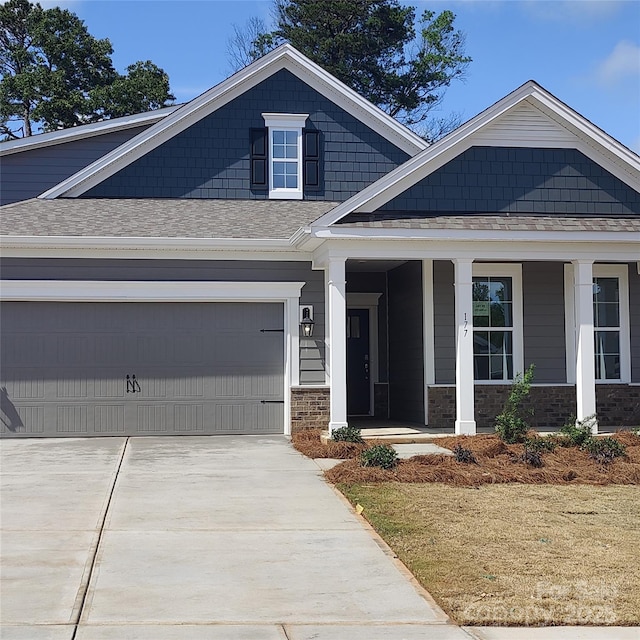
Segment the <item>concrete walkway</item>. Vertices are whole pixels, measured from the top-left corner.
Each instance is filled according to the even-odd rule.
[[[529,638],[637,638],[632,629],[606,630],[606,636],[589,629],[587,635],[542,635],[549,630],[499,630],[455,627],[385,547],[323,479],[318,466],[296,453],[284,437],[222,437],[56,439],[1,442],[1,639],[6,640],[326,640],[441,640]]]

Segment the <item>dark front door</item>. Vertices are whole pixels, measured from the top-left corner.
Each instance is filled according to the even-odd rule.
[[[347,409],[349,415],[366,415],[370,413],[370,375],[369,330],[369,309],[349,309],[347,313]]]

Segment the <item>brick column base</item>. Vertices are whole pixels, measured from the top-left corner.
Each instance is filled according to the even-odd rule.
[[[291,389],[291,421],[292,433],[302,429],[320,429],[327,430],[330,418],[330,391],[329,387],[295,387]]]

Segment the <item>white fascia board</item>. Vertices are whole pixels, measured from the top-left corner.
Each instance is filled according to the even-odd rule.
[[[73,141],[136,127],[149,123],[153,124],[161,120],[181,106],[173,105],[158,110],[111,119],[85,125],[81,125],[58,131],[34,135],[16,140],[0,143],[0,156],[61,144]]]
[[[196,98],[137,136],[39,196],[48,200],[60,196],[77,197],[121,169],[258,84],[281,69],[286,69],[307,83],[326,97],[346,110],[411,155],[427,147],[427,143],[422,139],[329,74],[289,45],[285,44],[269,53]]]
[[[310,225],[312,230],[333,224],[352,212],[371,212],[388,202],[474,145],[474,135],[511,109],[526,101],[535,106],[542,106],[545,113],[571,132],[576,136],[576,148],[636,190],[640,190],[639,174],[640,168],[640,157],[628,149],[566,105],[547,92],[534,81],[529,81],[437,142],[322,216]],[[620,160],[619,165],[602,152],[606,150]],[[523,146],[533,146],[533,142],[528,142]],[[549,146],[542,141],[540,146]],[[521,144],[514,139],[514,145]],[[583,135],[578,137],[577,130]]]
[[[566,262],[579,259],[588,259],[600,262],[636,262],[640,245],[638,241],[624,243],[577,241],[554,242],[544,241],[519,240],[505,241],[468,239],[405,239],[371,238],[366,239],[328,240],[313,253],[313,264],[315,268],[322,268],[330,258],[373,260],[415,260],[432,259],[449,261],[455,258],[481,260],[492,262],[507,261],[549,261]]]
[[[299,298],[304,282],[236,282],[218,281],[214,282],[164,281],[155,282],[143,281],[63,281],[41,280],[5,280],[0,282],[0,299],[6,301],[203,301],[284,301],[290,298]]]
[[[52,236],[47,237],[35,236],[0,236],[0,245],[4,257],[43,257],[138,258],[161,259],[223,259],[311,261],[311,255],[293,247],[288,240],[223,239],[163,238],[74,237]]]
[[[596,242],[619,243],[636,243],[640,251],[640,234],[636,232],[622,231],[555,231],[511,230],[507,231],[485,230],[439,229],[423,229],[344,227],[338,228],[334,226],[316,230],[314,236],[321,239],[356,239],[365,240],[369,239],[434,240],[449,239],[453,240],[510,242],[519,240],[541,242]]]
[[[144,249],[167,250],[187,248],[195,251],[200,250],[227,249],[231,248],[241,250],[267,250],[290,249],[290,242],[286,239],[250,239],[228,238],[175,238],[153,237],[57,236],[0,236],[0,244],[3,248],[12,246],[53,247],[63,248],[68,247],[78,248],[85,247],[102,248],[135,248]]]

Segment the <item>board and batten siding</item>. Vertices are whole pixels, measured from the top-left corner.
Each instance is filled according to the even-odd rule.
[[[640,261],[636,263],[630,263],[628,272],[629,284],[629,295],[630,303],[629,307],[630,323],[631,376],[632,383],[640,383],[640,272]]]
[[[422,263],[418,261],[411,261],[388,272],[389,318],[389,409],[391,418],[424,424],[424,373],[423,350],[422,281]]]
[[[535,365],[534,379],[535,383],[566,383],[564,282],[564,264],[554,262],[525,262],[522,267],[523,291],[523,320],[524,358],[525,368],[531,364]]]
[[[451,261],[433,261],[433,291],[434,331],[435,343],[434,347],[435,369],[435,384],[455,384],[455,329],[454,266]]]
[[[291,261],[282,262],[274,261],[138,260],[78,259],[31,259],[5,258],[0,261],[0,269],[4,280],[70,280],[141,281],[225,281],[248,282],[306,282],[301,292],[301,304],[313,304],[315,327],[313,338],[300,340],[300,384],[325,384],[325,349],[324,345],[325,325],[323,271],[312,271],[310,263]]]
[[[320,188],[304,193],[305,200],[345,200],[407,160],[409,155],[285,69],[281,70],[127,166],[86,192],[83,197],[208,198],[235,199],[268,199],[268,190],[252,189],[250,183],[250,129],[266,127],[262,113],[280,113],[309,114],[304,127],[320,132],[321,157],[320,164]]]
[[[8,204],[36,197],[145,130],[150,125],[145,125],[58,144],[3,155],[0,159],[2,175],[2,188],[0,192],[0,205]]]

